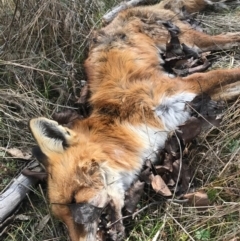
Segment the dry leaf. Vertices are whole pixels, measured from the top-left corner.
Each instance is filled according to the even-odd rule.
[[[176,160],[173,164],[173,172],[172,177],[174,181],[177,181],[178,179],[178,175],[181,179],[181,172],[179,176],[180,168],[180,160]]]
[[[196,59],[198,59],[200,57],[198,53],[195,49],[189,47],[184,43],[180,44],[182,45],[183,52],[185,53],[186,57],[190,58],[192,57]]]
[[[153,189],[158,193],[162,194],[164,196],[171,196],[172,194],[171,192],[161,177],[162,176],[156,175],[152,177],[152,181],[151,184]]]
[[[189,200],[188,203],[191,205],[200,207],[198,206],[208,206],[209,204],[209,200],[207,194],[202,192],[196,192],[194,193],[189,193],[184,195],[183,197]]]
[[[216,118],[215,116],[206,116],[202,117],[199,117],[199,119],[201,122],[202,130],[208,129],[212,127],[213,126],[217,127],[221,125],[220,124],[222,120],[221,118],[217,119]]]
[[[179,137],[179,138],[183,140],[184,144],[188,143],[198,136],[200,133],[202,129],[201,128],[201,122],[198,118],[194,117],[191,117],[190,119],[186,121],[183,125],[179,126],[179,130],[177,130],[177,134]]]
[[[43,217],[36,227],[36,233],[38,233],[42,231],[48,222],[50,218],[50,216],[48,213],[47,215]]]
[[[188,190],[190,181],[191,179],[191,173],[189,165],[183,162],[182,165],[181,180],[181,187],[179,191],[182,193],[184,193]]]
[[[66,109],[66,110],[59,112],[54,113],[52,116],[53,120],[57,121],[58,123],[62,125],[66,125],[70,123],[76,119],[81,118],[83,118],[74,110]]]
[[[181,171],[180,168],[180,160],[176,160],[173,164],[173,170],[172,177],[175,182],[178,180],[181,185],[178,186],[178,191],[180,194],[184,193],[188,190],[189,186],[189,183],[191,178],[191,174],[189,166],[183,161],[182,162],[181,167]],[[179,173],[179,171],[180,172],[180,176]],[[179,181],[178,179],[179,176]]]
[[[196,117],[201,116],[215,116],[222,113],[223,110],[225,109],[226,105],[223,101],[213,101],[208,94],[204,93],[202,93],[194,98],[190,103],[189,101],[189,105],[193,111],[193,113]]]
[[[148,184],[152,183],[151,182],[151,176],[153,175],[151,170],[148,166],[144,171],[141,172],[139,176],[139,180]]]
[[[236,237],[230,240],[228,241],[240,241],[240,237]]]
[[[76,103],[81,104],[85,104],[87,100],[88,92],[88,86],[86,83],[82,88],[80,93],[80,97],[78,99]]]
[[[173,168],[173,163],[174,159],[172,155],[172,154],[165,153],[165,157],[163,165],[164,166],[170,171],[168,172],[172,172]]]
[[[221,122],[221,119],[216,119],[216,117],[214,116],[205,116],[201,117],[201,116],[197,118],[196,117],[192,117],[188,120],[182,125],[177,128],[179,128],[176,133],[181,140],[183,140],[184,144],[186,144],[193,140],[194,139],[200,134],[202,130],[211,128],[213,126],[219,126]]]
[[[153,164],[152,163],[148,158],[145,162],[145,166],[150,168],[151,170],[153,168]]]
[[[171,178],[168,182],[167,185],[171,187],[173,187],[175,185],[175,181]]]
[[[23,214],[18,214],[20,215],[16,215],[15,219],[18,220],[23,221],[27,221],[31,219],[31,217]]]
[[[157,165],[156,164],[155,169],[157,173],[157,174],[161,176],[167,172],[170,172],[169,168],[167,166]]]
[[[175,135],[171,135],[173,136],[169,137],[165,144],[165,149],[168,154],[170,154],[175,157],[179,155],[180,148],[179,144],[179,142],[176,136]],[[181,148],[181,149],[185,149],[183,148]]]
[[[23,169],[25,170],[21,170],[23,171],[21,172],[24,176],[36,178],[37,180],[44,181],[47,179],[47,173],[45,172],[39,172],[33,171],[27,168]]]
[[[125,208],[129,213],[133,213],[134,212],[139,201],[143,193],[144,183],[145,185],[145,183],[138,180],[131,186],[125,194]]]
[[[178,35],[180,32],[179,28],[171,22],[169,21],[168,21],[164,23],[163,24],[168,31],[169,31],[170,35],[170,40],[166,45],[166,59],[171,60],[171,58],[175,58],[177,56],[184,56],[183,50],[179,40]]]
[[[17,158],[26,160],[30,160],[32,156],[32,155],[28,153],[24,153],[20,150],[17,148],[12,148],[8,149],[3,147],[0,147],[0,150],[2,150],[9,154],[10,155],[14,158]]]

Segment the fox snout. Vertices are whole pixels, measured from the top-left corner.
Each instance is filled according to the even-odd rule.
[[[74,222],[78,224],[83,225],[86,235],[86,241],[97,240],[97,232],[101,214],[102,214],[104,208],[100,208],[95,206],[88,203],[75,203],[69,205]]]

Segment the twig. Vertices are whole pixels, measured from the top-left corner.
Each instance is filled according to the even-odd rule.
[[[178,184],[180,180],[182,168],[182,156],[183,158],[182,153],[183,155],[182,150],[182,149],[181,145],[180,140],[177,135],[176,131],[174,130],[175,135],[179,146],[180,153],[179,164],[180,164],[179,166],[179,170],[176,183],[176,188],[174,189],[173,198],[175,197],[177,189]]]
[[[47,74],[54,75],[52,76],[57,76],[61,77],[61,74],[57,74],[53,72],[48,71],[41,69],[40,69],[30,66],[20,64],[9,61],[0,61],[0,64],[6,65],[10,65],[23,68],[37,71]]]

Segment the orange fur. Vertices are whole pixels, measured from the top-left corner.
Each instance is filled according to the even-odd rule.
[[[44,118],[38,118],[30,121],[30,128],[39,146],[47,159],[48,185],[49,198],[54,214],[65,222],[68,227],[72,241],[86,240],[91,241],[96,234],[96,226],[75,223],[73,217],[67,205],[73,202],[80,203],[88,203],[100,207],[104,207],[111,201],[115,205],[116,218],[120,218],[124,200],[124,193],[138,174],[146,158],[154,159],[154,152],[163,147],[169,131],[173,130],[189,118],[189,112],[186,103],[202,92],[213,93],[217,88],[240,80],[240,69],[226,70],[216,70],[205,73],[197,73],[184,78],[178,77],[172,78],[167,75],[162,66],[163,60],[159,54],[165,51],[169,35],[162,22],[170,20],[180,28],[180,41],[200,52],[212,50],[225,49],[240,44],[240,37],[239,33],[214,36],[195,31],[188,25],[179,20],[175,7],[179,9],[184,5],[189,12],[195,12],[201,10],[207,3],[203,0],[178,0],[172,1],[166,0],[155,6],[138,7],[124,11],[117,16],[110,24],[94,34],[90,47],[89,55],[85,63],[91,95],[90,102],[93,107],[93,112],[89,118],[83,120],[75,119],[68,128],[60,126],[56,123]]]

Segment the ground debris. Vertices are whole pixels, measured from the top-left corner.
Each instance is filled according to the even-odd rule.
[[[27,153],[25,153],[21,150],[17,148],[8,148],[0,147],[0,151],[1,150],[5,152],[11,156],[11,157],[19,159],[27,160],[31,160],[32,156],[31,154]]]
[[[170,134],[168,140],[166,141],[164,150],[159,151],[158,156],[158,161],[153,164],[150,160],[146,160],[145,164],[135,183],[133,183],[129,190],[126,192],[125,199],[125,206],[123,212],[127,211],[127,215],[122,219],[134,217],[139,214],[138,203],[142,194],[146,194],[145,190],[151,189],[153,192],[150,192],[152,203],[164,200],[174,200],[179,203],[196,207],[200,210],[204,207],[208,206],[210,202],[207,194],[203,191],[195,191],[195,189],[192,185],[192,171],[189,165],[188,158],[188,149],[190,144],[194,149],[194,143],[196,138],[202,131],[210,128],[213,126],[219,126],[221,119],[219,116],[225,107],[224,103],[214,101],[206,94],[204,93],[198,96],[191,102],[186,104],[192,111],[192,117],[182,125],[178,127],[178,129]],[[110,238],[102,240],[115,240]]]
[[[172,194],[171,192],[164,181],[161,177],[160,175],[156,175],[152,177],[152,181],[151,183],[153,190],[157,192],[158,193],[159,193],[164,196],[171,196]]]
[[[209,200],[207,194],[203,192],[201,192],[197,191],[199,192],[189,193],[185,194],[183,197],[187,199],[188,199],[188,203],[193,206],[197,206],[201,207],[204,206],[208,206],[209,204]]]
[[[181,43],[178,36],[180,32],[179,28],[171,22],[168,21],[163,24],[169,33],[169,39],[166,44],[166,52],[162,55],[165,61],[164,68],[168,71],[173,73],[178,76],[186,76],[198,72],[202,72],[208,69],[211,65],[207,58],[208,55],[210,55],[210,52],[206,53],[200,53],[195,49],[188,46],[184,43]]]
[[[33,171],[27,168],[23,169],[21,173],[25,176],[30,177],[31,177],[40,181],[46,181],[47,179],[47,174],[48,173],[44,172]]]
[[[125,208],[128,213],[133,213],[135,210],[138,203],[139,202],[144,190],[144,185],[145,183],[138,180],[137,180],[126,193],[125,196]]]

